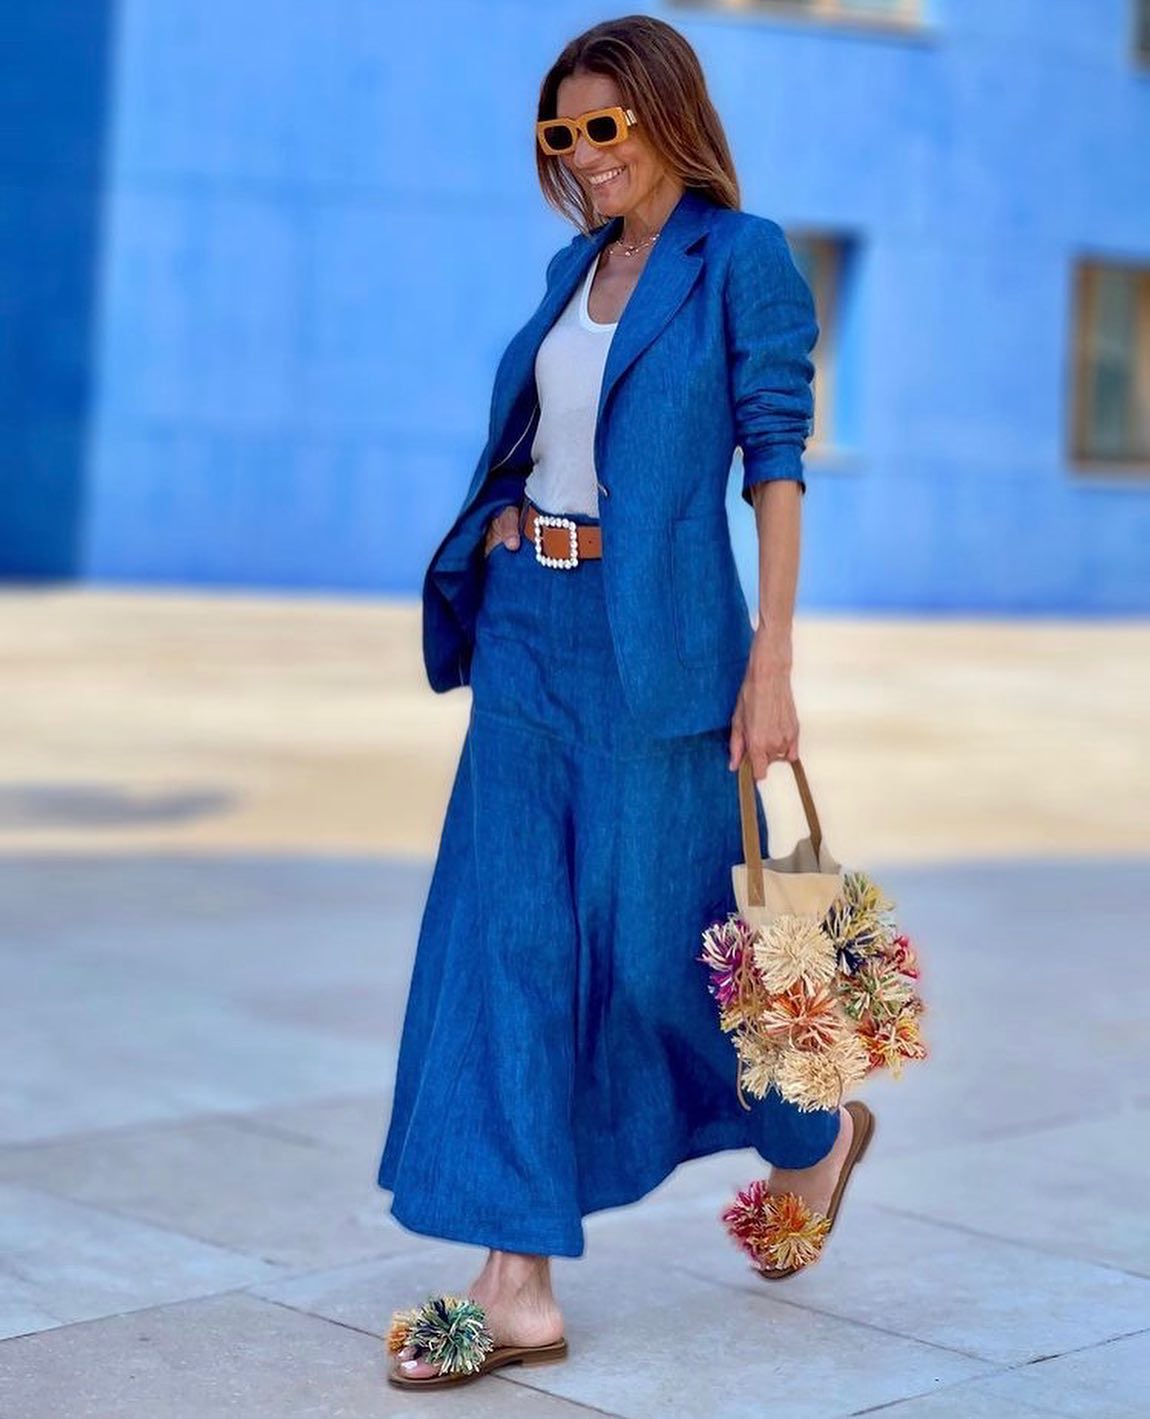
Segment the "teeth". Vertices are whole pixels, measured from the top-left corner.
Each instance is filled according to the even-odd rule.
[[[619,167],[606,173],[591,177],[590,181],[592,185],[598,185],[612,178],[622,172],[623,168]]]

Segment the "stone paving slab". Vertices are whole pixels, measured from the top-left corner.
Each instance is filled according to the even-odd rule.
[[[1090,1119],[985,1143],[966,1143],[897,1159],[876,1155],[869,1179],[869,1196],[911,1214],[991,1236],[1010,1238],[1054,1254],[1079,1258],[1150,1278],[1150,1218],[1145,1201],[1150,1194],[1150,1108],[1126,1107]],[[1150,1329],[1150,1308],[1144,1322]]]
[[[877,1411],[885,1419],[1016,1419],[1029,1419],[1030,1415],[1058,1416],[1062,1419],[1145,1419],[1150,1381],[1150,1336],[1142,1334],[1066,1355],[1049,1358],[1004,1375],[970,1381],[929,1396],[909,1399]]]
[[[363,1040],[302,1019],[269,1019],[264,1011],[233,1001],[206,976],[198,987],[165,979],[162,967],[152,970],[96,953],[85,956],[64,950],[27,955],[9,941],[0,954],[7,1001],[6,1028],[0,1035],[0,1140],[15,1143],[62,1137],[71,1133],[221,1112],[244,1112],[253,1108],[382,1084],[389,1064],[384,1039]],[[196,940],[162,936],[155,953],[184,948],[194,957]],[[161,929],[163,906],[157,902],[157,929]]]
[[[169,1301],[237,1288],[277,1272],[273,1265],[148,1223],[11,1184],[0,1184],[0,1311],[7,1336],[148,1307]]]
[[[158,1128],[126,1130],[55,1143],[0,1151],[0,1177],[182,1232],[246,1254],[297,1268],[329,1266],[418,1246],[418,1242],[389,1218],[374,1185],[377,1159],[376,1139],[370,1132],[339,1147],[250,1127],[229,1119],[214,1119]],[[381,1114],[375,1120],[376,1131],[382,1130]]]

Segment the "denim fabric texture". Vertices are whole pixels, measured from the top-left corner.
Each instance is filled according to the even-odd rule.
[[[664,224],[622,312],[608,353],[598,405],[594,447],[605,557],[600,571],[625,700],[634,716],[654,737],[675,737],[730,724],[752,637],[748,606],[737,571],[726,513],[726,491],[736,448],[742,451],[742,497],[750,506],[752,485],[768,479],[794,479],[805,493],[802,455],[813,415],[811,351],[819,335],[811,293],[795,264],[782,228],[770,218],[719,206],[700,190],[687,188]],[[429,684],[439,693],[469,683],[483,580],[483,531],[494,510],[521,499],[539,409],[533,362],[544,338],[602,248],[620,233],[622,218],[613,218],[590,234],[578,234],[551,258],[541,305],[505,349],[495,376],[488,437],[461,507],[427,567],[423,585],[423,653]]]
[[[639,1200],[688,1158],[749,1146],[780,1167],[805,1167],[827,1155],[838,1133],[838,1110],[803,1112],[773,1091],[744,1111],[736,1094],[737,1059],[730,1038],[722,1033],[700,954],[702,928],[735,907],[729,866],[742,858],[737,775],[727,767],[729,726],[658,738],[632,713],[620,675],[608,615],[608,562],[593,558],[569,570],[545,567],[525,537],[516,551],[497,543],[483,561],[483,589],[471,666],[471,710],[423,913],[398,1056],[391,1115],[377,1177],[398,1223],[418,1233],[510,1251],[579,1257],[584,1249],[583,1215]],[[681,547],[694,556],[712,529],[688,524]],[[704,655],[707,635],[686,622],[686,648]],[[763,805],[756,800],[762,842],[768,843]]]

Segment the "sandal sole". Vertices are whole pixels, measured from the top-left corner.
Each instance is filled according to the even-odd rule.
[[[568,1346],[565,1338],[542,1346],[497,1346],[485,1359],[477,1370],[467,1373],[446,1375],[441,1373],[424,1377],[412,1377],[399,1374],[394,1368],[389,1371],[388,1380],[393,1386],[407,1388],[439,1387],[464,1383],[477,1379],[490,1371],[508,1364],[520,1363],[526,1365],[550,1363],[565,1359],[568,1353]]]

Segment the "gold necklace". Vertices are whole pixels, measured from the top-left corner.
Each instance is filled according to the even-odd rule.
[[[634,255],[645,246],[654,243],[660,232],[655,232],[631,244],[625,244],[621,238],[617,239],[611,245],[619,250],[621,254],[629,257]]]

